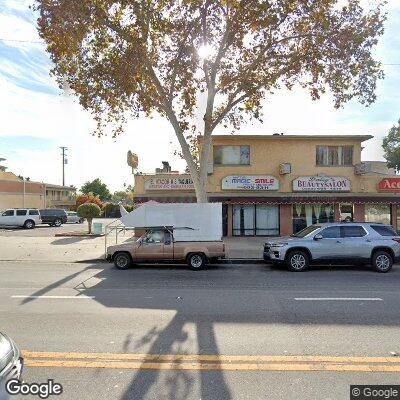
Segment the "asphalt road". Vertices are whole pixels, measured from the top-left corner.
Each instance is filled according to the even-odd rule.
[[[181,266],[142,266],[126,271],[118,271],[109,264],[65,264],[8,262],[0,264],[0,330],[10,334],[25,352],[26,364],[23,379],[28,382],[45,382],[49,377],[63,385],[64,392],[59,399],[278,399],[349,399],[349,384],[400,384],[400,358],[392,357],[391,352],[400,352],[400,268],[396,266],[390,274],[379,274],[362,267],[319,267],[304,273],[294,273],[261,265],[224,265],[197,272],[190,271]]]

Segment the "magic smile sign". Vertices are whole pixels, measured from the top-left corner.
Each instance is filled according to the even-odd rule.
[[[222,179],[222,189],[225,190],[279,190],[279,181],[276,177],[267,175],[260,175],[254,176],[245,175],[241,176],[228,176]]]
[[[347,178],[343,177],[317,176],[303,176],[298,178],[293,181],[293,191],[318,192],[347,192],[351,191],[351,181]]]

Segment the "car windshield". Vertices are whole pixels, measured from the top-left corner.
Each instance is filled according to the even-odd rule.
[[[312,233],[321,227],[320,225],[312,225],[310,226],[309,226],[300,231],[295,234],[294,234],[290,236],[294,237],[302,238]]]

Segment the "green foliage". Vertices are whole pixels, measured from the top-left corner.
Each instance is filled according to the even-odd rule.
[[[80,205],[77,210],[77,215],[80,217],[90,219],[99,217],[101,213],[101,209],[100,208],[97,204],[91,203],[85,203],[81,205]]]
[[[390,130],[387,136],[383,140],[384,157],[385,157],[387,161],[388,167],[395,168],[398,172],[400,169],[400,119],[397,126],[393,126]]]
[[[105,201],[110,199],[111,198],[111,194],[106,184],[102,183],[100,179],[98,178],[97,178],[92,181],[89,181],[84,184],[81,189],[81,192],[85,194],[89,194],[90,193],[96,196],[98,196],[101,201]]]
[[[103,204],[102,215],[103,217],[108,218],[120,218],[121,216],[120,212],[120,208],[118,204],[110,202]]]
[[[156,113],[167,118],[174,129],[193,180],[198,201],[206,201],[207,165],[211,147],[211,135],[219,123],[237,130],[246,119],[262,119],[262,100],[282,88],[304,87],[315,101],[329,89],[337,108],[355,97],[366,106],[375,101],[376,82],[384,77],[381,65],[373,56],[373,49],[384,29],[383,0],[374,1],[370,9],[362,9],[361,0],[349,0],[342,5],[340,0],[281,0],[277,1],[239,0],[188,1],[174,0],[153,1],[133,0],[99,0],[93,1],[71,0],[36,0],[35,8],[39,15],[38,28],[54,64],[53,72],[61,87],[69,87],[78,97],[83,108],[91,112],[97,123],[96,133],[100,136],[111,127],[115,136],[122,132],[128,115],[135,117]],[[202,119],[197,116],[200,96],[205,97],[206,106]],[[200,48],[209,48],[209,54],[199,55]],[[99,194],[102,200],[109,198],[90,187],[91,192]],[[203,139],[199,147],[199,135]]]
[[[120,218],[121,216],[120,209],[120,205],[116,203],[110,202],[104,204],[102,211],[102,216],[106,218]],[[128,212],[131,212],[135,207],[135,205],[128,205],[130,204],[124,205],[124,207]]]
[[[77,209],[77,214],[79,217],[86,218],[88,222],[88,230],[90,235],[92,232],[92,222],[93,218],[95,218],[99,217],[101,213],[101,209],[100,208],[97,204],[91,203],[85,203],[80,205]]]

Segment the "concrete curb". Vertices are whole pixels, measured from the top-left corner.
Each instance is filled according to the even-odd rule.
[[[271,264],[261,259],[226,259],[224,260],[220,260],[212,264],[254,264]],[[82,260],[74,261],[74,263],[108,263],[107,259],[101,258],[98,258],[94,259]]]

